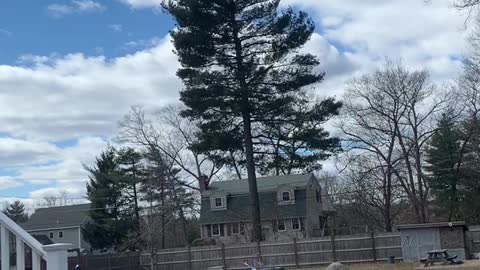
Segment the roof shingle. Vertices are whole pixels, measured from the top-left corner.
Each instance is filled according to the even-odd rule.
[[[29,220],[26,223],[20,224],[27,231],[47,229],[51,229],[67,227],[74,227],[81,226],[85,220],[88,216],[88,212],[90,208],[90,204],[82,204],[78,205],[73,205],[57,207],[43,208],[36,209],[36,210]]]

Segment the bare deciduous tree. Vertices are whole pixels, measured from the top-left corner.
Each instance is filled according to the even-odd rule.
[[[349,143],[348,149],[353,150],[357,153],[354,157],[361,157],[367,153],[370,157],[370,168],[363,168],[364,173],[371,176],[370,172],[375,172],[375,178],[380,180],[380,190],[385,224],[391,223],[391,207],[394,200],[393,191],[397,184],[402,188],[409,200],[415,212],[418,222],[423,223],[428,221],[427,204],[429,197],[428,186],[423,172],[424,152],[425,144],[434,132],[434,128],[431,122],[437,113],[443,109],[445,102],[445,98],[437,99],[433,97],[434,87],[429,83],[427,71],[409,71],[399,63],[394,63],[387,61],[386,65],[380,70],[352,81],[349,85],[346,96],[344,114],[339,126]]]
[[[132,107],[130,112],[120,124],[121,130],[120,135],[120,139],[146,148],[158,151],[173,161],[175,165],[181,169],[185,176],[185,180],[181,180],[183,185],[196,190],[201,189],[204,184],[212,179],[221,170],[222,166],[214,162],[206,155],[198,152],[192,147],[196,141],[196,125],[181,117],[179,113],[182,108],[171,106],[163,109],[155,114],[158,121],[154,123],[151,119],[147,118],[144,111],[141,107]]]

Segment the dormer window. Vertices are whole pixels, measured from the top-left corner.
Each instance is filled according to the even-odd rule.
[[[227,207],[227,200],[226,195],[222,194],[217,194],[210,197],[210,204],[211,210],[225,210]]]
[[[284,188],[280,188],[277,192],[277,201],[279,205],[287,205],[294,204],[295,202],[295,195],[294,190],[289,187],[282,187]]]
[[[223,201],[221,197],[218,197],[214,199],[215,201],[215,206],[216,208],[220,208],[223,207]]]

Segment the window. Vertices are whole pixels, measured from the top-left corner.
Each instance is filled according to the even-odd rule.
[[[300,218],[293,218],[291,219],[292,225],[292,229],[295,230],[301,230],[301,223]]]
[[[241,235],[245,235],[245,231],[246,233],[245,228],[245,224],[242,223],[241,222],[239,226],[240,232]]]
[[[290,201],[290,192],[286,191],[282,192],[282,201]]]
[[[281,219],[277,221],[277,230],[280,231],[286,231],[285,220],[283,219]]]
[[[223,201],[221,197],[218,197],[214,199],[215,207],[219,208],[222,207],[223,207]]]
[[[232,224],[232,234],[239,234],[240,232],[240,223],[236,223]]]
[[[58,233],[58,237],[61,238],[63,238],[63,231],[59,231]]]
[[[54,238],[54,233],[52,232],[49,233],[49,238],[52,239]]]
[[[220,224],[213,224],[212,227],[212,236],[220,236]]]
[[[321,203],[321,196],[320,191],[316,191],[316,199],[318,203]]]

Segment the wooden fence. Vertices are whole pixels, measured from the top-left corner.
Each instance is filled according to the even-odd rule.
[[[344,263],[385,261],[393,255],[399,261],[402,255],[399,233],[377,234],[371,234],[343,237],[333,237],[304,240],[295,240],[284,242],[266,243],[268,242],[231,245],[222,245],[206,247],[198,247],[164,250],[153,256],[146,254],[140,255],[140,264],[148,270],[152,258],[157,267],[153,270],[176,270],[180,269],[191,270],[203,270],[215,266],[223,266],[227,269],[245,269],[241,264],[246,260],[252,262],[259,258],[266,266],[274,266],[293,267],[323,265],[336,261],[346,262]]]
[[[93,255],[77,257],[68,257],[68,269],[74,269],[77,264],[79,264],[82,270],[140,270],[139,264],[139,260],[140,256],[137,254],[107,254],[103,255]]]

